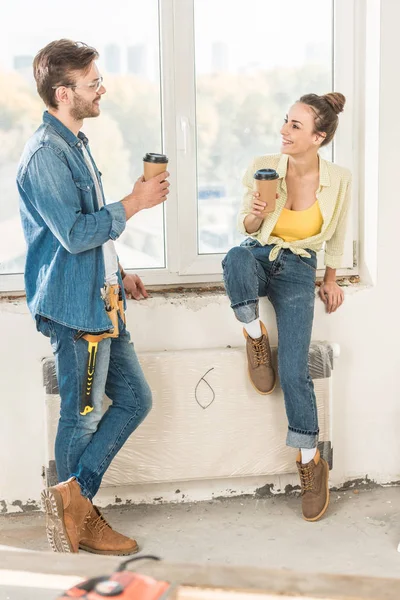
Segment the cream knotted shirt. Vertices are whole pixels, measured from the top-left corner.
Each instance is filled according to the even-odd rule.
[[[323,223],[320,233],[306,239],[290,242],[286,242],[280,238],[270,235],[287,201],[287,193],[286,178],[288,155],[277,154],[263,156],[255,158],[243,178],[243,184],[246,190],[238,217],[238,228],[241,233],[255,238],[263,245],[271,244],[275,246],[268,255],[271,261],[276,259],[281,248],[288,248],[295,254],[306,257],[311,257],[307,250],[320,251],[325,241],[325,265],[334,269],[340,268],[343,254],[347,218],[351,197],[351,174],[349,170],[319,157],[320,166],[319,171],[319,185],[316,195],[323,218]],[[276,170],[279,175],[277,191],[279,195],[274,212],[270,213],[263,221],[259,229],[252,234],[248,234],[244,225],[244,219],[250,213],[253,200],[254,182],[254,174],[258,169],[271,168]]]

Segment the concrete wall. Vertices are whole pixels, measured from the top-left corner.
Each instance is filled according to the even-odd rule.
[[[397,24],[400,20],[400,4],[389,0],[381,0],[381,62],[379,168],[379,212],[377,246],[373,250],[377,260],[377,284],[370,288],[362,286],[347,291],[345,303],[338,313],[330,316],[325,314],[321,302],[317,302],[313,338],[339,342],[342,354],[336,364],[334,382],[334,430],[335,464],[331,480],[335,484],[367,476],[383,484],[400,480],[400,400],[399,381],[400,367],[399,348],[400,326],[399,306],[400,283],[397,239],[399,234],[400,206],[396,184],[400,161],[400,121],[397,117],[400,92],[397,60],[400,50]],[[1,397],[0,442],[0,501],[11,510],[13,501],[38,501],[42,485],[41,471],[44,460],[44,412],[40,360],[49,354],[48,341],[38,334],[22,300],[0,302]],[[145,302],[129,302],[128,321],[138,351],[190,348],[214,348],[228,345],[237,346],[243,343],[241,330],[230,311],[227,299],[221,294],[194,297],[174,296],[158,296]],[[272,310],[264,304],[263,311],[274,342],[277,338]],[[207,497],[215,486],[203,481],[197,497]],[[245,488],[247,482],[235,482],[240,489]],[[363,248],[368,240],[361,239]]]

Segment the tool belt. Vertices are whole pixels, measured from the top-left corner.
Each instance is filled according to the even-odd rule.
[[[125,324],[126,320],[123,305],[122,291],[119,284],[106,284],[106,286],[101,289],[101,296],[104,302],[106,311],[112,324],[112,329],[109,331],[94,335],[94,337],[99,338],[95,341],[100,341],[108,337],[115,338],[119,337],[118,312],[122,320]],[[86,334],[82,337],[87,340],[89,336],[93,338],[93,334]]]
[[[111,321],[111,325],[110,329],[99,333],[94,333],[79,331],[75,337],[75,341],[82,339],[88,342],[88,355],[86,373],[86,379],[82,391],[80,406],[80,414],[83,416],[93,411],[93,407],[92,393],[97,351],[99,342],[107,338],[117,338],[119,335],[119,328],[118,317],[119,315],[125,324],[126,320],[123,304],[122,290],[118,284],[107,284],[101,291],[101,296],[104,302],[106,312]]]

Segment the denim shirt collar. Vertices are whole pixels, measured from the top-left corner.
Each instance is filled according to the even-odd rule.
[[[48,111],[44,111],[43,116],[43,122],[50,125],[71,147],[79,145],[83,142],[85,146],[88,144],[88,139],[83,132],[79,132],[77,136],[58,119],[52,115]]]

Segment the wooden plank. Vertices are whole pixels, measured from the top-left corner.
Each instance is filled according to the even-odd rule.
[[[228,589],[184,586],[180,586],[177,590],[175,595],[172,595],[171,600],[277,600],[276,594],[271,595],[271,594],[261,591],[228,590]],[[303,596],[286,596],[279,595],[279,600],[331,600],[327,598],[314,598]]]
[[[212,591],[215,596],[205,596],[205,600],[223,600],[216,593],[225,594],[227,600],[239,600],[238,595],[232,597],[233,592],[241,591],[253,595],[254,600],[260,600],[260,595],[254,595],[263,591],[264,597],[280,600],[288,596],[292,600],[400,600],[400,579],[385,579],[360,576],[346,576],[331,574],[318,574],[285,570],[272,570],[248,567],[237,567],[213,565],[200,565],[145,561],[133,564],[132,569],[160,580],[168,581],[184,587],[201,588]],[[58,554],[43,552],[0,552],[0,583],[2,570],[61,575],[70,575],[85,578],[109,574],[113,572],[121,562],[120,557],[112,557],[81,554]]]

